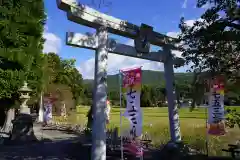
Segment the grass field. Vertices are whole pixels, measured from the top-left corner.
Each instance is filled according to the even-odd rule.
[[[180,124],[180,128],[183,141],[195,148],[203,152],[206,152],[206,137],[207,139],[206,132],[206,112],[204,108],[200,108],[191,112],[190,112],[188,108],[184,108],[179,110]],[[143,108],[143,132],[148,132],[148,133],[153,141],[153,144],[157,146],[168,142],[170,138],[169,129],[168,110],[165,106],[164,108]],[[240,140],[240,128],[235,128],[233,129],[227,129],[228,131],[226,135],[219,137],[212,136],[208,136],[208,146],[210,155],[227,155],[220,150],[226,148],[229,143],[231,144],[237,142],[235,141]],[[68,117],[67,122],[69,123],[85,125],[87,119],[86,114],[89,108],[90,107],[84,107],[80,106],[82,107],[77,107],[77,113],[71,113]],[[110,124],[107,126],[111,128],[120,126],[120,108],[114,108],[114,106],[111,110],[111,117]],[[129,123],[126,119],[123,119],[123,128],[127,128]],[[59,117],[54,117],[55,121],[59,121]],[[236,107],[239,112],[240,112],[240,107]]]

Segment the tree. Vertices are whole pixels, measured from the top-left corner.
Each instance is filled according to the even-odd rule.
[[[163,102],[165,101],[165,95],[163,95],[162,90],[161,92],[162,88],[158,86],[151,86],[150,89],[150,96],[152,104],[152,106],[158,106],[156,107],[162,106]]]
[[[120,103],[120,95],[119,91],[109,91],[108,94],[108,98],[111,102],[112,106],[113,105],[119,106],[120,105],[119,101]]]
[[[225,78],[232,80],[236,83],[239,82],[239,78],[240,74],[239,70],[240,68],[239,62],[240,58],[240,44],[239,46],[240,38],[240,12],[239,5],[236,0],[218,1],[204,0],[197,0],[197,7],[201,7],[208,4],[210,7],[202,14],[201,18],[194,23],[193,26],[189,26],[184,22],[184,18],[181,18],[179,28],[180,26],[181,32],[179,38],[181,42],[182,46],[182,56],[186,59],[186,64],[191,66],[191,71],[198,70],[203,73],[196,74],[192,84],[192,93],[198,94],[203,91],[204,79],[211,79],[216,76],[224,74]],[[193,96],[195,101],[197,96]],[[195,102],[192,104],[194,107]]]
[[[150,94],[150,87],[146,85],[143,85],[142,87],[140,99],[141,103],[141,106],[146,107],[148,107],[152,105]]]
[[[93,85],[90,83],[88,83],[84,85],[83,91],[83,95],[81,97],[81,104],[89,106],[92,106],[93,90]]]
[[[0,84],[1,88],[0,103],[5,105],[1,105],[1,112],[8,111],[15,112],[11,108],[15,106],[17,100],[18,101],[18,90],[23,84],[23,82],[25,79],[33,90],[33,96],[37,95],[38,92],[41,85],[38,81],[41,77],[41,64],[40,55],[42,51],[44,39],[42,38],[43,28],[45,21],[44,5],[42,0],[21,0],[17,1],[13,0],[9,0],[7,1],[3,1],[0,7],[1,12],[0,19],[0,62],[1,60],[0,67]],[[6,116],[7,121],[4,122],[8,124],[4,126],[8,129],[13,117]],[[11,113],[8,114],[9,115],[15,115]]]
[[[187,26],[182,17],[179,25],[181,30],[180,39],[182,42],[183,50],[183,57],[185,57],[187,65],[191,65],[192,70],[198,68],[202,71],[207,71],[211,73],[210,76],[218,75],[224,73],[227,78],[239,79],[239,72],[240,64],[239,66],[240,54],[240,47],[239,43],[240,39],[240,12],[239,5],[236,0],[218,1],[214,2],[209,0],[198,0],[197,6],[200,7],[209,3],[212,7],[208,8],[205,13],[201,17],[201,19],[196,21],[193,26]]]
[[[47,65],[46,69],[45,67],[45,72],[49,74],[47,76],[49,80],[48,84],[49,83],[50,84],[55,83],[53,84],[59,83],[63,80],[62,79],[59,75],[60,72],[64,72],[61,70],[63,69],[61,65],[61,60],[59,56],[55,53],[49,52],[51,53],[48,53],[44,55],[46,59]]]
[[[79,99],[82,94],[83,90],[83,80],[82,76],[76,68],[75,66],[76,60],[74,59],[64,59],[66,60],[61,60],[62,70],[64,72],[62,72],[58,75],[62,77],[61,82],[63,84],[67,84],[71,89],[73,96],[74,101],[75,99],[76,105],[79,104],[80,100],[81,99]]]
[[[76,104],[76,105],[80,103],[80,96],[82,96],[84,91],[83,86],[83,80],[82,76],[76,68],[75,66],[76,60],[74,59],[63,59],[56,54],[54,53],[47,53],[49,54],[45,54],[45,56],[47,60],[48,66],[47,64],[46,72],[48,73],[49,79],[49,84],[62,84],[67,85],[70,89]]]

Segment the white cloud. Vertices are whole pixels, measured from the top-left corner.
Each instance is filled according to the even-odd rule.
[[[111,54],[108,54],[108,66],[107,68],[108,74],[114,74],[118,73],[118,70],[121,69],[127,68],[138,67],[142,66],[144,70],[155,70],[160,71],[158,70],[163,70],[163,64],[159,62],[153,62],[146,60],[135,58],[128,57],[120,55],[113,54],[109,53]],[[86,61],[80,64],[80,65],[78,68],[80,72],[83,76],[83,78],[88,79],[93,79],[94,75],[94,68],[95,58],[93,57]]]
[[[206,9],[210,7],[210,5],[211,4],[207,3],[200,8],[202,8]]]
[[[108,54],[108,65],[107,69],[109,75],[118,73],[119,68],[120,69],[129,68],[138,67],[142,66],[142,69],[147,70],[151,70],[162,71],[163,69],[163,64],[159,62],[153,62],[148,60],[144,60],[142,59],[129,57],[120,55],[113,54],[109,53],[111,54]],[[89,59],[81,64],[80,65],[78,68],[80,72],[86,80],[87,79],[93,79],[94,75],[94,69],[95,57],[93,57]],[[133,40],[129,40],[124,44],[134,46],[134,42]]]
[[[167,32],[167,34],[165,35],[175,38],[177,38],[180,33],[179,31],[175,31],[171,32]],[[197,21],[202,21],[202,20],[200,17],[199,19],[193,20],[186,20],[185,22],[187,26],[193,26],[196,20]]]
[[[174,32],[169,32],[165,35],[175,38],[177,38],[180,33],[179,31],[177,32],[178,31]],[[193,26],[195,21],[197,21],[195,20],[187,20],[185,21],[186,25],[191,26]],[[171,51],[178,57],[182,57],[181,56],[182,53],[179,51],[173,51],[175,50]],[[201,21],[203,20],[199,18],[200,19],[196,19],[199,21]]]
[[[163,71],[164,69],[163,63],[158,62],[154,62],[137,58],[128,57],[120,55],[113,54],[109,53],[111,54],[108,54],[108,65],[107,70],[109,75],[118,73],[119,68],[120,69],[129,68],[139,67],[142,66],[142,69],[145,70]],[[80,65],[78,68],[84,79],[93,79],[94,75],[94,69],[95,57],[93,57],[91,58],[80,64]],[[125,43],[128,45],[134,46],[134,41],[132,40],[130,40]],[[177,51],[173,51],[174,55],[175,53],[177,57],[181,56],[181,52]]]
[[[177,38],[180,33],[181,32],[167,32],[167,34],[165,35],[175,38]],[[172,53],[177,57],[183,57],[181,56],[182,52],[175,50],[173,50]]]
[[[95,61],[94,57],[92,58],[91,58],[80,64],[80,66],[78,68],[79,72],[83,75],[83,78],[88,79],[92,79],[94,76],[94,65]]]
[[[179,34],[179,32],[168,32],[166,35],[174,38],[178,38],[177,37]]]
[[[186,20],[185,23],[189,26],[193,26],[195,21],[197,20]]]
[[[47,32],[48,28],[48,26],[46,24],[44,27],[44,32]]]
[[[187,4],[188,0],[184,0],[183,5],[182,3],[182,8],[185,8],[183,9],[187,8]]]
[[[213,5],[208,2],[206,4],[201,7],[201,8],[206,9],[208,9],[213,6]],[[195,8],[197,8],[196,4],[194,7]]]
[[[45,39],[44,47],[43,52],[46,53],[52,52],[56,53],[60,53],[59,52],[61,48],[61,39],[56,35],[52,33],[46,32],[44,32],[43,36]],[[44,28],[47,29],[47,27]]]
[[[125,44],[127,45],[134,46],[134,41],[135,40],[132,39],[128,40]]]

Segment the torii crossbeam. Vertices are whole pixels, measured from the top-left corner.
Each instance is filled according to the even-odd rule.
[[[166,57],[166,53],[161,50],[159,50],[155,52],[149,52],[149,54],[138,53],[135,48],[135,47],[124,44],[118,43],[113,39],[111,39],[109,38],[107,42],[108,46],[107,48],[109,53],[112,53],[120,55],[148,60],[165,63]],[[97,35],[95,34],[90,35],[88,34],[83,35],[85,34],[71,32],[67,32],[66,35],[66,44],[71,46],[89,49],[95,50],[98,48]],[[181,58],[177,58],[177,57],[173,59],[173,63],[177,65],[180,65],[184,63],[184,62]]]
[[[106,160],[106,140],[104,110],[106,106],[107,92],[107,87],[106,83],[107,75],[107,66],[108,52],[117,54],[160,62],[164,63],[167,95],[170,127],[171,139],[172,142],[176,142],[181,140],[179,123],[179,119],[175,102],[175,96],[173,84],[174,84],[174,77],[173,64],[182,64],[183,60],[179,58],[174,58],[170,50],[178,50],[176,43],[176,39],[167,36],[153,31],[152,27],[146,25],[138,26],[102,13],[85,5],[75,2],[75,0],[57,0],[58,7],[67,12],[68,19],[79,24],[94,28],[97,30],[96,34],[90,35],[83,35],[78,33],[68,32],[66,35],[66,44],[72,46],[86,48],[96,50],[95,61],[94,86],[94,98],[93,102],[94,116],[92,138],[92,151],[91,160]],[[108,38],[108,32],[123,36],[129,38],[134,39],[135,43],[135,47],[130,46],[118,43],[115,40]],[[162,47],[162,50],[154,52],[149,52],[150,44],[156,45]]]

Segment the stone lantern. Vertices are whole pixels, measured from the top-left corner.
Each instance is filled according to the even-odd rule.
[[[29,114],[30,114],[30,109],[27,105],[27,102],[30,98],[29,93],[33,92],[32,91],[32,89],[28,88],[28,86],[27,82],[24,82],[23,88],[22,86],[19,90],[19,91],[21,95],[20,96],[21,105],[20,106],[20,113]]]
[[[29,107],[28,109],[27,102],[30,98],[29,93],[33,91],[29,88],[28,87],[27,82],[24,82],[23,88],[22,86],[19,90],[19,91],[21,95],[20,96],[21,105],[20,106],[20,114],[18,114],[16,118],[12,121],[13,125],[12,132],[11,138],[10,136],[11,143],[16,144],[25,144],[28,142],[30,143],[37,140],[35,134],[34,136],[33,123],[33,119],[31,115],[30,114],[30,109]]]

